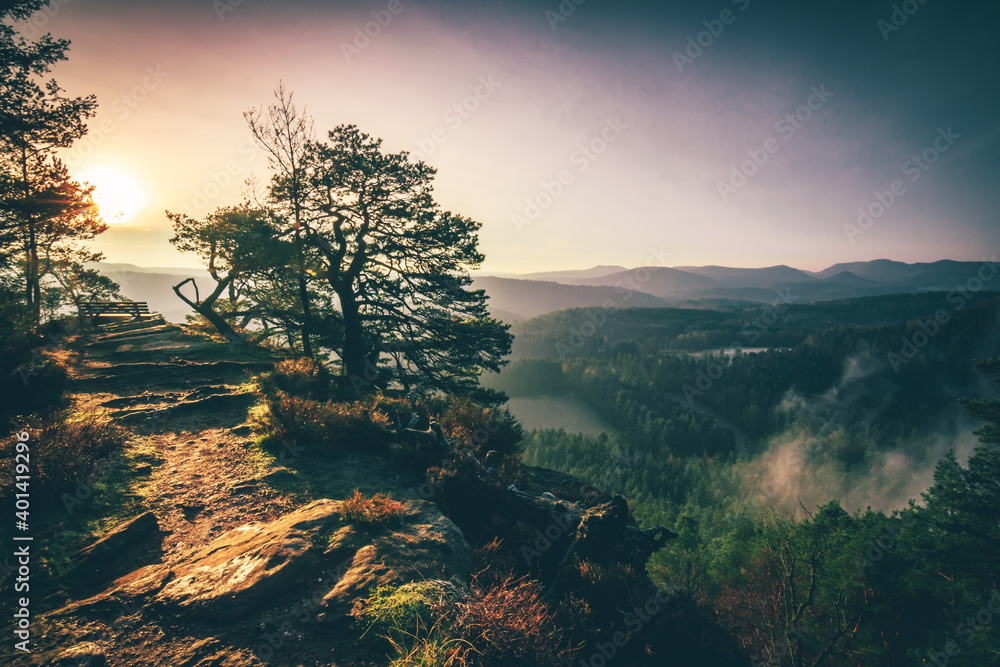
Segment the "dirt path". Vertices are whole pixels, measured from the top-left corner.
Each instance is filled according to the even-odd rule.
[[[281,462],[254,445],[247,412],[260,398],[250,378],[271,368],[276,358],[264,350],[217,342],[157,318],[74,335],[59,355],[69,368],[72,408],[86,412],[101,411],[132,431],[120,463],[126,486],[114,496],[126,504],[109,506],[101,516],[106,530],[146,511],[154,513],[163,541],[151,541],[149,550],[96,576],[91,569],[79,579],[71,569],[60,579],[36,622],[35,647],[29,664],[83,667],[90,664],[131,667],[258,667],[264,664],[260,656],[274,651],[267,663],[283,667],[373,665],[368,654],[356,646],[353,636],[310,621],[273,635],[288,623],[290,610],[308,604],[320,608],[303,583],[290,597],[235,622],[163,616],[157,605],[94,607],[80,613],[62,614],[56,610],[104,591],[114,579],[151,563],[176,564],[223,534],[247,525],[272,522],[316,498],[346,498],[355,487],[368,494],[388,490],[403,499],[424,480],[421,472],[400,470],[392,456],[377,452],[346,452],[318,446],[294,447],[291,459]],[[92,663],[79,656],[53,658],[62,652],[88,646],[100,654]]]
[[[226,531],[249,522],[272,520],[299,505],[287,495],[276,491],[261,480],[271,470],[267,460],[246,446],[251,433],[246,423],[247,409],[257,398],[245,384],[251,373],[258,373],[270,366],[268,361],[241,359],[241,349],[186,333],[181,328],[155,320],[138,324],[121,326],[80,338],[76,344],[81,353],[72,359],[71,371],[76,409],[104,410],[138,434],[130,446],[139,449],[140,472],[149,476],[134,489],[146,507],[156,514],[161,530],[168,534],[164,542],[164,559],[168,561],[194,546],[202,545]]]

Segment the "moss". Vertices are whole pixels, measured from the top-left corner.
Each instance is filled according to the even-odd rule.
[[[407,584],[397,587],[389,586],[379,587],[369,596],[365,609],[358,617],[359,635],[367,642],[400,645],[413,645],[415,637],[422,636],[435,640],[444,638],[435,636],[443,620],[453,615],[455,603],[462,597],[461,590],[450,582],[435,580]]]

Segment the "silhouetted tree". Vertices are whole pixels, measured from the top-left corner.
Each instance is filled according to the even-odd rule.
[[[265,110],[256,108],[246,111],[244,115],[256,142],[266,152],[273,173],[268,195],[268,207],[271,214],[286,234],[290,235],[294,248],[291,267],[295,270],[295,282],[297,298],[302,312],[300,330],[303,354],[313,356],[312,333],[313,308],[310,296],[309,281],[303,223],[304,203],[310,184],[306,165],[314,137],[312,120],[293,104],[293,95],[280,84],[274,93],[277,102]]]
[[[498,370],[509,352],[512,338],[503,324],[487,315],[485,291],[467,289],[471,283],[468,271],[478,267],[484,258],[478,249],[479,222],[441,210],[433,198],[431,182],[436,171],[422,162],[410,162],[407,152],[385,153],[380,143],[351,125],[340,125],[329,133],[329,143],[314,144],[308,204],[309,214],[302,221],[310,242],[322,257],[321,273],[336,295],[343,325],[342,343],[337,350],[344,374],[358,391],[398,381],[405,389],[417,383],[449,392],[479,394],[481,398],[495,397],[495,392],[476,391],[477,377],[485,370]]]
[[[11,252],[2,258],[8,271],[15,259],[23,282],[21,290],[35,325],[40,321],[43,300],[42,281],[44,275],[64,264],[43,261],[46,256],[58,255],[65,261],[79,250],[76,242],[90,239],[106,229],[91,201],[89,189],[72,180],[65,166],[54,154],[57,149],[68,147],[86,133],[86,120],[93,116],[96,103],[94,96],[67,98],[54,80],[42,81],[55,63],[65,60],[69,42],[46,35],[34,43],[19,36],[13,25],[2,20],[23,20],[45,3],[15,0],[0,7],[0,232]],[[77,265],[100,255],[81,251],[70,262]]]

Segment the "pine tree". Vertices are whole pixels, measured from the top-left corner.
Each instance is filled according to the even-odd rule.
[[[6,4],[0,11],[0,234],[10,251],[0,258],[9,281],[15,265],[20,275],[20,289],[34,324],[40,323],[43,300],[43,277],[69,262],[76,266],[96,257],[79,249],[78,241],[89,240],[106,229],[91,201],[89,189],[72,180],[65,166],[56,156],[56,150],[69,146],[86,133],[86,120],[94,115],[96,104],[94,96],[67,98],[55,80],[44,81],[54,64],[66,59],[69,42],[46,35],[34,43],[18,35],[13,25],[3,20],[23,20],[45,3],[21,0]],[[46,257],[59,256],[64,263],[46,261]]]

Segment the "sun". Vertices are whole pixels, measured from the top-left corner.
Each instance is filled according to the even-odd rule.
[[[116,169],[109,167],[90,167],[79,175],[80,182],[94,186],[92,197],[99,209],[102,217],[108,224],[119,224],[127,222],[143,209],[147,199],[141,187],[133,179]]]

